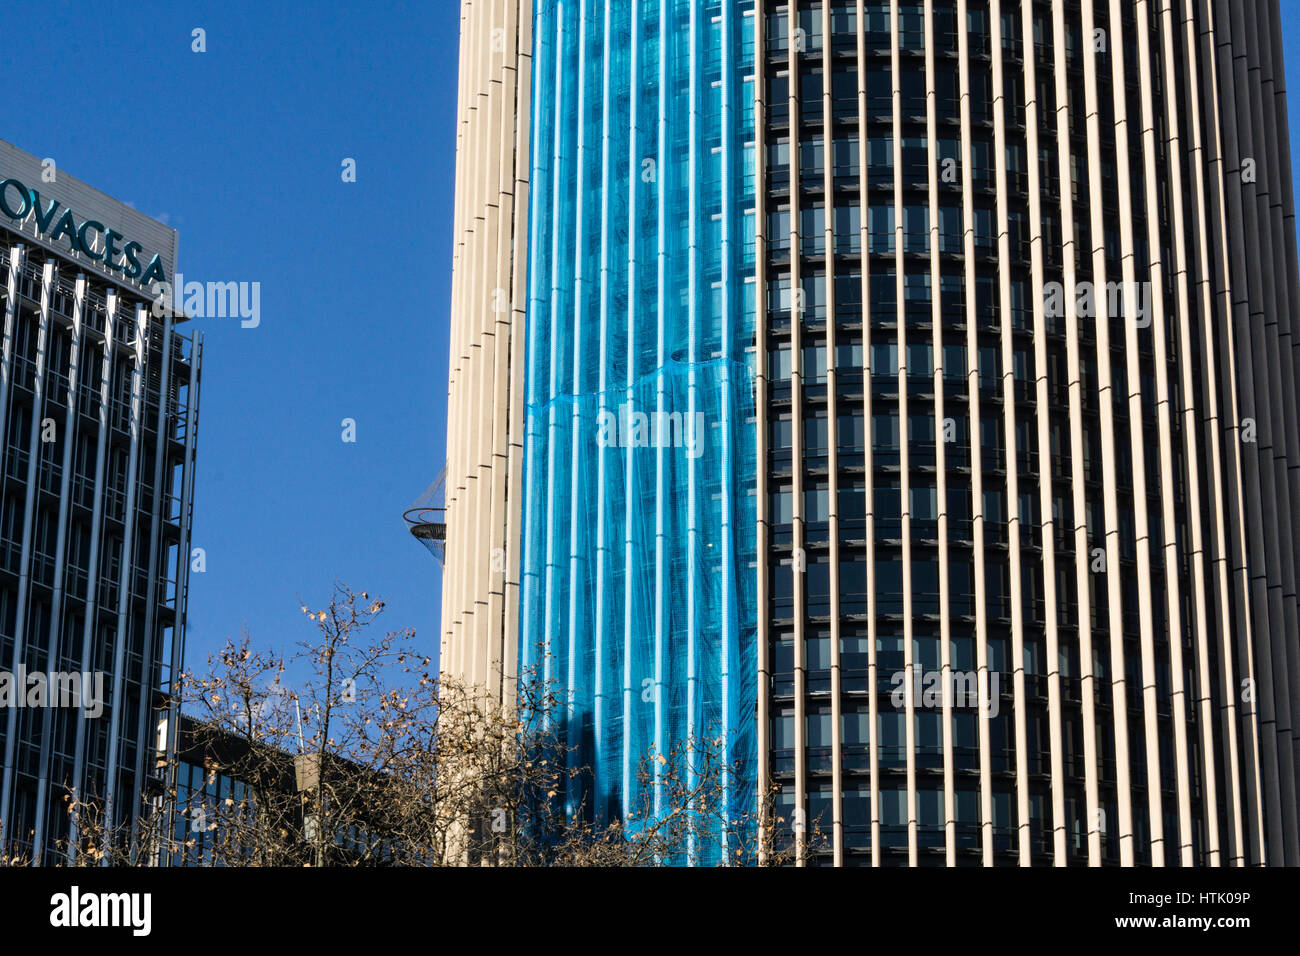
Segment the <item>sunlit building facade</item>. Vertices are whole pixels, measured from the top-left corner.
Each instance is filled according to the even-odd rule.
[[[790,806],[831,824],[823,859],[858,864],[1178,865],[1300,862],[1296,854],[1294,528],[1295,368],[1289,328],[1296,314],[1295,240],[1276,3],[992,2],[858,3],[765,4],[760,115],[764,383],[759,403],[761,624],[760,749]]]
[[[521,470],[522,466],[523,360],[530,129],[528,123],[532,25],[528,0],[483,0],[462,3],[447,436],[445,569],[443,573],[440,654],[441,674],[465,686],[477,687],[492,700],[504,700],[517,666]]]
[[[155,316],[156,285],[175,273],[176,232],[9,144],[0,143],[0,299],[4,320],[0,350],[0,427],[6,452],[0,479],[0,685],[0,749],[0,853],[39,863],[56,863],[78,840],[68,802],[72,795],[125,842],[165,780],[158,761],[174,741],[156,731],[160,717],[176,727],[176,681],[182,667],[202,345],[200,336],[183,336],[169,310]]]
[[[523,385],[518,664],[562,686],[575,762],[593,769],[590,812],[619,817],[638,791],[635,758],[708,727],[733,739],[738,807],[775,785],[779,804],[768,825],[792,829],[807,865],[1300,865],[1295,724],[1300,714],[1300,536],[1295,324],[1300,302],[1278,5],[1272,0],[970,0],[567,4],[547,0],[533,5],[530,198]]]

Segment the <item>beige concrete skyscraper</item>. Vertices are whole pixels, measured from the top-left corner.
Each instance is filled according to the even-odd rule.
[[[1272,0],[803,0],[765,3],[758,76],[760,354],[765,355],[759,410],[760,775],[831,835],[824,857],[837,863],[887,865],[1297,865],[1297,556],[1300,552],[1296,326],[1300,310],[1278,4]]]
[[[1300,865],[1296,727],[1300,713],[1300,419],[1298,406],[1300,293],[1277,0],[707,0],[586,4],[536,0],[531,8],[465,5],[444,640],[445,670],[497,688],[516,659],[562,686],[572,759],[591,765],[591,792],[564,797],[613,819],[636,800],[636,761],[708,726],[727,739],[736,770],[729,795],[738,813],[775,787],[781,820],[815,823],[825,839],[799,839],[802,862],[853,865]],[[535,40],[530,119],[524,116],[529,60],[522,51],[529,15]],[[645,426],[698,420],[698,442]],[[528,225],[527,356],[523,348],[525,219]],[[530,121],[532,199],[526,216],[523,185]]]
[[[521,459],[522,365],[529,166],[530,4],[521,0],[465,0],[461,7],[460,69],[446,473],[446,552],[442,599],[441,666],[443,674],[482,686],[498,698],[516,659],[519,523],[516,488]]]

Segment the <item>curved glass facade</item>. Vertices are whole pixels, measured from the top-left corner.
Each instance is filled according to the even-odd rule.
[[[817,820],[830,838],[808,849],[810,862],[923,865],[1296,863],[1295,677],[1293,468],[1296,431],[1294,388],[1295,245],[1274,3],[949,1],[825,1],[763,4],[764,50],[759,59],[761,352],[760,585],[760,752],[791,819]]]

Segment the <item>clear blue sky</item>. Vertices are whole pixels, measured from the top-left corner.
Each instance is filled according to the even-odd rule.
[[[189,279],[261,282],[262,324],[245,330],[235,320],[202,320],[206,343],[194,542],[207,550],[207,572],[192,576],[188,656],[193,664],[246,624],[257,642],[283,647],[310,635],[298,605],[322,601],[335,578],[389,598],[388,625],[412,627],[431,651],[437,630],[438,577],[434,560],[404,531],[400,513],[429,483],[443,460],[459,4],[456,0],[276,0],[139,0],[119,9],[83,0],[5,0],[4,23],[24,25],[5,72],[7,110],[0,136],[179,229],[181,269]],[[1300,0],[1281,0],[1290,87],[1300,91]],[[1300,184],[1300,92],[1291,100],[1294,174]],[[340,182],[343,158],[357,159],[358,183]],[[355,446],[339,440],[345,416],[359,423]],[[207,53],[191,53],[191,29],[207,32]]]
[[[401,513],[434,477],[443,461],[459,20],[457,0],[185,0],[136,0],[124,7],[78,0],[4,0],[6,52],[3,138],[179,230],[179,265],[187,279],[261,282],[261,327],[245,330],[232,318],[199,321],[206,340],[193,541],[207,551],[207,571],[192,576],[187,655],[193,665],[246,625],[259,643],[285,647],[312,634],[298,602],[321,603],[335,579],[389,598],[388,625],[413,627],[431,653],[436,641],[439,585],[435,560],[405,531]],[[357,444],[342,443],[340,421],[357,420]],[[206,29],[207,53],[191,52],[191,29]],[[357,159],[357,183],[340,181],[344,157]]]

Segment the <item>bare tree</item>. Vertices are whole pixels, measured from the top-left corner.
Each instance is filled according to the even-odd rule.
[[[290,658],[255,648],[247,632],[207,660],[203,673],[183,675],[183,708],[188,717],[177,764],[163,768],[168,783],[132,840],[104,826],[97,803],[69,796],[68,813],[76,818],[77,847],[64,847],[65,856],[77,864],[240,866],[476,865],[540,866],[783,865],[820,846],[816,821],[806,828],[779,817],[773,787],[738,809],[729,787],[742,769],[730,763],[727,739],[705,733],[641,756],[634,789],[617,813],[596,807],[591,767],[580,764],[562,729],[563,700],[535,671],[520,675],[510,706],[502,708],[480,689],[435,677],[429,658],[417,652],[412,630],[383,631],[375,626],[385,602],[338,584],[323,609],[301,608],[319,632]],[[203,786],[197,788],[177,769],[202,766]],[[290,687],[289,675],[305,672],[306,677]]]

